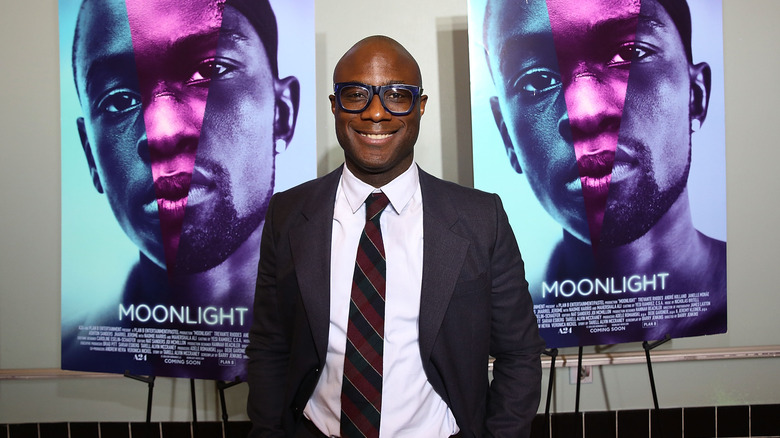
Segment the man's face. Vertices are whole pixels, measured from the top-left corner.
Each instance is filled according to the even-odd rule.
[[[382,175],[382,181],[388,181],[404,172],[412,164],[414,145],[418,135],[421,116],[424,112],[427,96],[420,96],[410,114],[403,116],[394,116],[384,109],[378,96],[374,96],[369,106],[362,113],[349,113],[339,109],[334,96],[330,95],[330,100],[335,119],[335,129],[338,140],[344,151],[346,164],[355,175],[364,180],[373,176]],[[415,62],[391,44],[380,41],[365,44],[343,57],[338,64],[334,73],[334,82],[358,82],[369,85],[403,84],[421,86],[421,78]]]
[[[533,1],[525,2],[497,1],[486,26],[488,58],[498,95],[494,102],[494,113],[505,140],[508,152],[526,175],[536,195],[548,212],[572,234],[587,242],[600,235],[600,245],[617,246],[630,242],[647,232],[669,208],[685,187],[690,159],[690,107],[693,101],[691,87],[695,70],[690,68],[680,37],[673,22],[664,9],[655,0],[638,0],[581,0],[573,4],[563,0]]]
[[[215,0],[128,0],[110,1],[89,1],[80,19],[80,33],[76,55],[77,82],[85,118],[78,123],[96,187],[104,191],[121,227],[144,254],[162,267],[176,263],[176,272],[196,272],[210,269],[225,260],[260,224],[273,188],[274,166],[274,117],[276,97],[275,83],[262,42],[247,19],[229,6],[222,11]]]

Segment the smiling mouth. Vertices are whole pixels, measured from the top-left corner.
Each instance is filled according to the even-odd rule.
[[[385,139],[390,137],[394,134],[392,133],[376,134],[359,132],[359,135],[366,137],[373,140],[378,140]]]

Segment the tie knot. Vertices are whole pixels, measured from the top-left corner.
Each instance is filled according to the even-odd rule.
[[[367,198],[365,202],[366,206],[366,221],[377,219],[381,213],[387,206],[389,204],[389,200],[387,196],[382,192],[376,192],[370,194]]]

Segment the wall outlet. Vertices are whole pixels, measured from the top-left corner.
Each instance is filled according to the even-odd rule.
[[[584,365],[579,371],[579,379],[582,384],[592,383],[593,381],[592,366]],[[569,367],[569,371],[570,383],[573,385],[577,383],[578,373],[577,367],[576,366],[572,367]]]

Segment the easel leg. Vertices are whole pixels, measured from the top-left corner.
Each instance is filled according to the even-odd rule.
[[[653,372],[650,354],[650,350],[655,348],[670,340],[670,336],[667,334],[664,339],[650,343],[648,341],[644,341],[642,345],[645,352],[646,360],[651,388],[654,403],[654,407],[657,412],[659,410],[659,406]]]
[[[547,427],[546,436],[551,436],[551,423],[550,408],[552,395],[554,386],[555,374],[555,370],[556,360],[558,353],[558,348],[554,348],[550,349],[546,349],[542,353],[551,357],[551,364],[549,377],[546,403],[545,412],[545,419]]]
[[[650,350],[651,350],[665,343],[671,339],[670,335],[666,334],[664,338],[660,340],[652,342],[644,341],[642,345],[645,352],[646,360],[654,405],[654,419],[651,423],[652,437],[660,437],[660,410],[657,393],[651,361]]]
[[[198,437],[198,425],[196,403],[195,379],[191,378],[190,381],[191,403],[192,409],[192,418],[193,430],[194,436]]]
[[[575,411],[575,415],[577,419],[577,436],[582,436],[582,421],[579,414],[580,397],[581,381],[580,374],[582,369],[583,351],[583,347],[581,344],[578,349],[578,357],[576,379],[577,380],[576,385]]]
[[[146,417],[146,432],[147,438],[151,438],[151,414],[155,376],[144,377],[144,376],[133,375],[126,371],[123,376],[142,382],[147,383],[148,391]],[[225,390],[240,383],[241,379],[237,376],[234,381],[225,382],[221,381],[216,382],[219,393],[225,436],[230,436],[228,432],[228,414],[226,409]],[[198,426],[196,400],[195,379],[190,378],[190,383],[193,429],[194,436],[199,436],[198,431]],[[554,353],[557,355],[557,348]],[[548,401],[548,411],[549,409],[549,399]]]
[[[578,352],[577,373],[576,391],[575,406],[575,414],[579,414],[580,390],[581,386],[580,371],[582,370],[583,350],[583,346],[579,346]]]
[[[228,415],[226,407],[225,395],[224,391],[229,388],[238,384],[242,382],[239,377],[236,377],[234,381],[217,381],[216,383],[218,390],[219,394],[222,413],[223,426],[224,432],[226,437],[230,436],[228,429]]]
[[[146,415],[147,437],[151,437],[151,414],[155,376],[148,376],[148,377],[133,375],[128,372],[130,371],[125,371],[124,376],[142,382],[147,383],[148,389],[147,406]]]

